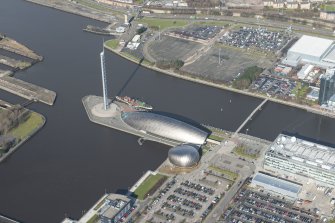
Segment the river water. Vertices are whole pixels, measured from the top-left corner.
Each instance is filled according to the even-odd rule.
[[[8,159],[0,165],[0,213],[28,223],[60,222],[66,215],[77,219],[105,192],[121,192],[129,188],[148,169],[154,170],[167,156],[168,146],[146,141],[143,146],[139,146],[136,137],[94,124],[89,122],[81,102],[82,97],[89,94],[101,95],[101,85],[99,61],[99,53],[102,47],[102,37],[81,31],[87,24],[104,25],[99,22],[18,0],[2,0],[0,6],[0,32],[5,34],[25,44],[43,56],[44,61],[25,71],[17,73],[16,77],[45,87],[57,92],[57,100],[53,107],[42,104],[32,104],[29,108],[41,113],[47,117],[47,125]],[[110,95],[120,94],[138,97],[153,105],[156,110],[176,114],[206,124],[233,131],[239,126],[248,115],[261,101],[257,99],[174,78],[146,69],[108,52],[106,60],[109,81]],[[272,103],[270,103],[241,131],[262,138],[272,140],[282,131],[287,131],[326,142],[335,143],[335,120],[308,113],[301,110]],[[20,103],[25,100],[0,90],[0,98],[13,103]]]

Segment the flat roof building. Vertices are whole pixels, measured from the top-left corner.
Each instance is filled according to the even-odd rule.
[[[108,204],[104,206],[101,211],[99,215],[100,215],[100,219],[101,223],[116,223],[130,210],[134,203],[134,200],[124,195],[116,194],[110,194],[106,199],[106,201],[104,201]]]
[[[295,183],[266,174],[262,173],[258,173],[253,177],[252,184],[253,185],[264,188],[264,190],[281,195],[294,200],[297,199],[302,187],[302,185]]]
[[[310,178],[328,186],[335,186],[335,149],[331,147],[315,143],[294,137],[288,136],[281,133],[269,147],[265,154],[264,164],[264,169],[272,172],[284,174],[288,172]]]
[[[312,36],[304,35],[288,50],[286,58],[281,62],[287,65],[295,67],[299,64],[304,64],[309,63],[325,68],[335,66],[335,57],[334,42],[333,40]]]

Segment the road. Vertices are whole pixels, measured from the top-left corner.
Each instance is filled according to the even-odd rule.
[[[231,156],[230,152],[233,150],[236,145],[233,141],[227,141],[227,143],[222,141],[221,145],[218,145],[218,151],[213,155],[217,157],[213,161],[212,159],[211,163],[217,162],[223,158],[231,162],[231,167],[234,164],[239,164],[244,166],[239,172],[239,176],[235,182],[229,190],[220,201],[214,208],[204,221],[206,223],[217,222],[224,211],[228,206],[230,202],[240,188],[243,184],[245,180],[253,174],[255,170],[255,166],[250,163],[236,158]]]

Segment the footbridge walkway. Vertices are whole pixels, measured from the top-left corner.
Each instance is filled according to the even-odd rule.
[[[255,114],[260,110],[269,99],[267,98],[263,100],[262,103],[259,104],[246,119],[239,127],[234,133],[232,136],[232,138],[236,137],[237,135],[248,122],[249,121],[250,121]]]

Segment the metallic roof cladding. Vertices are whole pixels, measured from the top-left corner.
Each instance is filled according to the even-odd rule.
[[[180,167],[192,167],[196,165],[199,161],[200,159],[200,155],[197,148],[187,144],[183,144],[172,148],[169,150],[168,155],[169,161],[174,165]]]
[[[194,126],[180,120],[166,116],[154,113],[148,112],[124,112],[122,115],[122,120],[127,124],[138,131],[142,131],[154,134],[161,137],[166,138],[183,143],[188,143],[193,144],[200,145],[204,144],[206,139],[207,139],[208,133]]]

